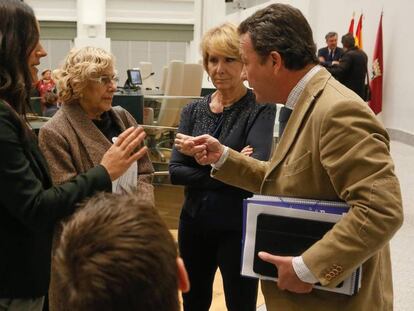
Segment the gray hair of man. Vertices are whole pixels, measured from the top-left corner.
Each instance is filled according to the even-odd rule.
[[[325,35],[325,39],[328,40],[328,39],[333,37],[337,37],[339,35],[335,32],[329,32]]]

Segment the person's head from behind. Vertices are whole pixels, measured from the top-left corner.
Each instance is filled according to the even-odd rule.
[[[343,46],[344,50],[349,50],[347,49],[354,48],[355,46],[355,39],[352,33],[348,33],[344,35],[343,35],[341,39],[341,42]]]
[[[72,310],[83,311],[129,310],[134,311],[179,311],[178,290],[188,291],[189,287],[187,276],[182,260],[178,258],[176,245],[165,224],[153,206],[142,202],[138,195],[99,194],[87,202],[71,219],[64,227],[56,257],[56,266],[59,278],[65,286],[61,289],[68,293],[68,301],[64,303]]]
[[[53,78],[57,86],[59,97],[63,103],[69,103],[76,100],[91,119],[99,118],[102,113],[111,109],[113,95],[116,90],[117,84],[117,79],[114,64],[114,58],[112,54],[100,48],[92,47],[86,47],[70,51],[63,63],[62,67],[53,71]]]
[[[256,12],[245,20],[239,25],[240,45],[242,60],[244,64],[243,77],[248,80],[249,84],[255,91],[256,97],[259,102],[283,102],[284,98],[279,89],[284,80],[284,74],[288,71],[300,71],[304,69],[309,65],[318,63],[316,55],[316,46],[314,42],[311,28],[304,16],[299,10],[289,5],[281,4],[272,4],[265,8]]]
[[[217,27],[212,28],[203,36],[201,44],[201,49],[203,57],[203,64],[206,71],[210,77],[213,84],[219,91],[226,90],[235,90],[243,86],[243,82],[241,78],[242,65],[239,50],[239,37],[236,25],[229,23],[225,23]]]
[[[332,50],[336,48],[337,46],[337,44],[338,36],[336,32],[328,32],[325,37],[326,42],[328,49]]]
[[[30,105],[30,91],[33,82],[37,82],[37,77],[38,69],[35,67],[40,64],[40,58],[46,56],[47,54],[39,42],[39,27],[33,11],[28,5],[19,0],[0,0],[0,98],[5,100],[17,111],[23,114]]]
[[[57,105],[58,97],[54,92],[49,91],[45,93],[44,98],[45,102],[45,106],[48,108]]]

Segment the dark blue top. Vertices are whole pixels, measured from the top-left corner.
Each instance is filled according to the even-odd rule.
[[[182,111],[180,124],[178,132],[188,135],[195,136],[206,134],[210,134],[218,138],[221,143],[237,151],[241,151],[245,146],[250,145],[253,149],[252,157],[262,160],[268,160],[272,149],[273,130],[276,110],[275,105],[269,104],[256,104],[253,92],[249,89],[244,97],[231,106],[224,109],[223,113],[213,113],[210,108],[211,94],[188,105]],[[186,156],[173,149],[169,167],[172,184],[185,185],[185,200],[181,217],[189,221],[195,221],[212,229],[220,229],[241,230],[242,222],[242,199],[251,196],[249,192],[223,183],[210,177],[211,166],[201,166],[192,157]]]

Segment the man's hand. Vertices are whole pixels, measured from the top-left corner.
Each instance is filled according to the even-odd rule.
[[[286,290],[297,293],[309,293],[312,291],[313,285],[309,283],[305,283],[298,278],[293,268],[292,261],[293,257],[279,256],[272,255],[268,253],[264,252],[258,252],[258,257],[265,261],[275,265],[278,271],[278,279],[277,286],[282,290]]]
[[[209,135],[205,134],[205,135],[198,136],[193,138],[193,143],[198,147],[202,147],[196,152],[195,157],[196,161],[201,165],[207,165],[215,163],[219,160],[224,150],[224,146],[215,138]]]
[[[174,141],[174,145],[177,150],[182,153],[189,156],[194,156],[197,162],[202,165],[206,165],[210,164],[215,163],[219,160],[224,150],[224,146],[215,138],[207,134],[195,137],[190,136],[178,133]]]

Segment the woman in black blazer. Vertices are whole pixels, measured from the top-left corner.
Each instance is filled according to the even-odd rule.
[[[141,143],[145,135],[141,128],[126,130],[104,156],[100,164],[68,182],[57,187],[53,187],[46,162],[37,145],[37,141],[27,122],[25,113],[30,106],[30,86],[37,81],[37,67],[41,58],[47,55],[39,41],[39,26],[32,9],[20,0],[0,0],[0,310],[42,310],[43,298],[47,291],[50,277],[51,240],[55,223],[74,212],[76,204],[98,191],[111,191],[112,187],[111,181],[116,179],[125,172],[130,165],[146,153],[145,147],[133,152]]]

